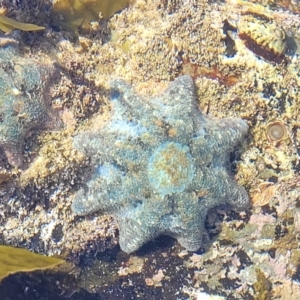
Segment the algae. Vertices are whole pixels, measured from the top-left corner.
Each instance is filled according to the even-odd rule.
[[[19,22],[7,17],[3,15],[0,15],[0,28],[3,32],[8,33],[15,29],[19,29],[25,31],[33,31],[44,30],[45,28],[46,27],[40,26],[38,26],[34,24],[26,23]]]
[[[122,10],[124,8],[129,4],[130,0],[120,0],[116,1],[106,0],[56,0],[53,5],[52,14],[54,21],[63,28],[69,30],[76,32],[78,28],[83,27],[89,27],[88,24],[91,21],[95,21],[99,19],[99,13],[105,19],[109,18],[118,11]],[[61,16],[64,18],[61,20]]]
[[[34,253],[29,251],[25,249],[17,248],[6,246],[0,245],[0,282],[4,278],[12,274],[19,272],[26,272],[38,270],[50,269],[64,262],[64,260],[59,258],[53,257],[49,257]]]
[[[255,282],[253,286],[255,293],[255,300],[270,300],[270,284],[265,275],[260,269],[256,269],[255,272],[256,270],[257,281]]]

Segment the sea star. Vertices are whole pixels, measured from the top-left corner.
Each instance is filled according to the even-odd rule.
[[[128,253],[135,251],[145,243],[161,234],[169,235],[176,238],[180,244],[189,250],[196,251],[201,245],[205,219],[209,209],[222,204],[229,204],[234,208],[243,209],[247,207],[249,200],[245,189],[234,182],[229,171],[229,153],[244,136],[248,129],[246,122],[239,118],[211,119],[205,116],[198,110],[194,84],[190,76],[182,76],[173,81],[162,95],[149,99],[145,99],[135,93],[131,87],[121,80],[112,81],[112,115],[110,121],[97,132],[83,132],[74,138],[74,147],[92,159],[92,163],[95,167],[92,177],[85,186],[75,194],[72,208],[75,214],[82,215],[97,211],[115,216],[119,225],[121,249]]]
[[[54,129],[61,127],[62,123],[58,116],[50,107],[46,95],[50,79],[53,77],[54,69],[50,63],[39,62],[33,59],[23,58],[19,56],[17,40],[9,38],[0,38],[0,92],[1,96],[0,103],[0,146],[3,150],[9,163],[16,167],[21,167],[23,160],[22,154],[23,150],[24,137],[33,129],[47,128]]]

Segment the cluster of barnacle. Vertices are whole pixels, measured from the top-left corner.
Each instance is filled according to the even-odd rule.
[[[175,57],[172,51],[170,43],[167,39],[164,40],[160,38],[150,38],[152,39],[147,39],[137,45],[137,47],[132,47],[130,54],[132,58],[132,66],[135,73],[140,74],[143,79],[148,80],[152,78],[158,78],[161,80],[170,80],[174,72],[179,69],[180,65],[180,61]],[[152,68],[153,64],[155,64],[155,68]],[[151,74],[148,70],[152,69]],[[150,47],[153,51],[149,51]]]
[[[180,4],[180,0],[165,0],[161,1],[161,8],[169,14],[173,13],[179,6]]]

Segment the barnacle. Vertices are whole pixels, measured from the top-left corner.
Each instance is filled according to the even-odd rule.
[[[269,141],[272,142],[278,143],[284,140],[288,137],[287,132],[286,126],[284,122],[279,120],[278,120],[268,123],[268,124],[266,128],[266,136]]]
[[[32,24],[28,23],[24,23],[16,21],[3,15],[0,15],[0,28],[3,32],[8,33],[15,29],[19,29],[25,31],[33,31],[44,30],[45,28],[45,27]]]

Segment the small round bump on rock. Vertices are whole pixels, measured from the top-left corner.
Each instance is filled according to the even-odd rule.
[[[284,140],[288,137],[287,132],[286,126],[284,122],[279,120],[280,121],[274,121],[269,123],[266,128],[266,133],[267,139],[271,142],[279,143]]]

